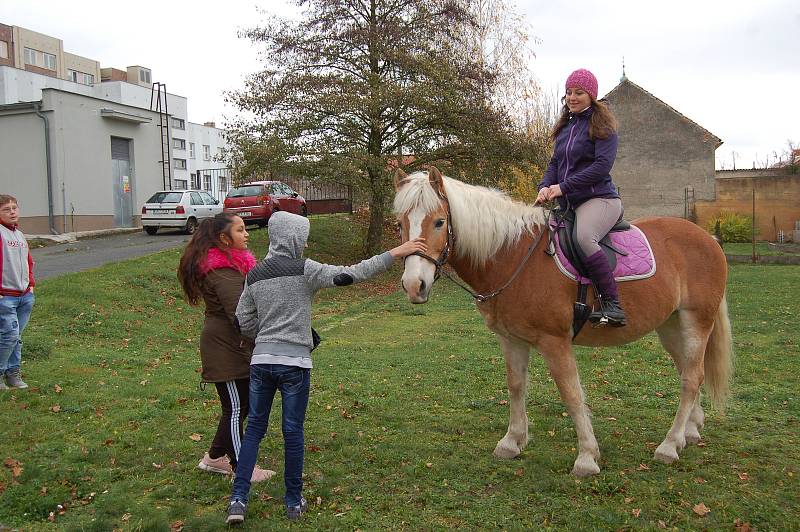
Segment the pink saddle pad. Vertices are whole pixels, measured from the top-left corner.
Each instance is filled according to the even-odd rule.
[[[656,263],[649,243],[646,236],[638,227],[631,225],[631,229],[624,231],[611,233],[611,242],[616,249],[626,252],[627,256],[617,255],[617,262],[614,272],[617,282],[643,279],[653,276],[656,271]],[[584,284],[590,284],[591,280],[579,275],[574,267],[562,252],[558,239],[558,233],[553,233],[556,252],[552,255],[560,271],[569,278]]]

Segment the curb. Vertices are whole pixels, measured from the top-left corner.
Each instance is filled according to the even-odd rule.
[[[141,227],[134,227],[132,228],[118,228],[76,232],[70,232],[54,235],[40,234],[42,235],[26,235],[26,240],[35,240],[46,241],[52,243],[71,243],[82,239],[86,239],[117,234],[125,234],[143,231]]]

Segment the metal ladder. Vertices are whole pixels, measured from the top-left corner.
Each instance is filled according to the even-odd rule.
[[[168,109],[166,84],[155,81],[152,85],[151,92],[150,110],[159,113],[159,122],[158,126],[161,138],[161,158],[159,161],[161,165],[163,186],[163,190],[172,190],[172,186],[171,159],[170,155],[171,151],[169,129],[169,116]]]

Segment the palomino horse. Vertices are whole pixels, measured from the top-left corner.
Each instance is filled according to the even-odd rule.
[[[600,454],[583,393],[572,348],[573,305],[576,293],[575,283],[560,273],[552,258],[545,253],[548,242],[544,209],[514,201],[499,191],[470,185],[441,175],[434,167],[428,172],[418,172],[408,176],[399,171],[395,179],[396,193],[394,205],[404,240],[425,236],[429,256],[408,256],[402,278],[403,287],[412,303],[425,303],[445,261],[476,293],[477,306],[488,328],[497,334],[505,357],[510,403],[510,417],[507,434],[497,443],[494,453],[499,458],[515,458],[528,443],[526,396],[530,347],[534,347],[544,358],[576,427],[579,448],[572,472],[576,477],[600,473],[597,461]],[[609,346],[629,343],[656,329],[662,344],[673,359],[681,381],[679,406],[672,425],[655,452],[655,459],[667,463],[674,462],[687,443],[699,443],[704,420],[699,388],[704,382],[714,405],[722,410],[729,391],[732,340],[726,300],[727,261],[719,246],[705,231],[683,219],[651,216],[634,222],[647,235],[657,262],[657,273],[648,279],[620,283],[620,297],[627,316],[627,327],[583,328],[573,342],[584,346]]]

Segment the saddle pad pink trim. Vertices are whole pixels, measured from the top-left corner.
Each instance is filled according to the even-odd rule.
[[[611,240],[613,247],[628,252],[627,256],[617,255],[617,262],[614,272],[615,277],[618,282],[649,278],[656,273],[656,262],[646,235],[637,226],[631,225],[631,230],[611,233]],[[553,257],[559,270],[566,276],[574,281],[578,281],[582,284],[591,284],[591,280],[579,275],[575,269],[562,252],[558,240],[558,233],[553,233],[556,250]]]

